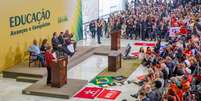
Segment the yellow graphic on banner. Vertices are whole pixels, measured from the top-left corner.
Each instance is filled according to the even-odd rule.
[[[81,4],[81,0],[11,0],[1,0],[0,3],[0,15],[1,13],[0,22],[0,57],[0,71],[17,64],[22,62],[27,59],[28,59],[28,51],[27,53],[28,48],[32,43],[34,39],[38,40],[39,44],[44,38],[47,38],[50,42],[52,35],[53,32],[57,32],[59,33],[68,29],[69,31],[74,33],[76,37],[74,38],[78,37],[78,33],[77,29],[80,28],[82,21],[80,18],[82,18],[81,9],[80,10]]]

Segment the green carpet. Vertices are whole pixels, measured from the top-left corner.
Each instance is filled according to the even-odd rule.
[[[117,76],[121,76],[128,77],[138,68],[141,63],[141,61],[137,59],[133,59],[129,60],[122,60],[122,67],[116,72],[108,72],[108,68],[107,68],[98,75],[99,76],[114,76],[112,77]]]

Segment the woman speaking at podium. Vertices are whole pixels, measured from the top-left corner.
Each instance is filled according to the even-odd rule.
[[[52,52],[52,48],[53,47],[49,46],[48,45],[47,50],[45,53],[45,57],[47,72],[47,85],[51,85],[51,66],[50,65],[54,58],[55,59],[55,57],[54,57]]]

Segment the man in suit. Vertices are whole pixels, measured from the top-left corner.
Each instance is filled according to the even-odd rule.
[[[63,52],[62,45],[60,42],[56,32],[54,32],[53,35],[53,37],[51,41],[52,41],[52,44],[53,50],[56,54],[59,58],[61,56],[61,52]]]
[[[58,48],[62,46],[61,45],[56,32],[54,32],[53,35],[53,37],[51,41],[52,41],[53,51],[58,51],[60,49]]]
[[[63,45],[64,43],[64,33],[62,32],[60,32],[60,35],[58,37],[59,43]]]

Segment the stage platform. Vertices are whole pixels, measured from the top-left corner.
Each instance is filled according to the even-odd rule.
[[[69,59],[68,70],[80,63],[94,54],[95,47],[91,47],[85,46],[86,47],[81,46],[83,47],[78,47],[76,53],[71,57],[69,57]]]
[[[88,81],[82,80],[68,79],[68,84],[67,84],[60,88],[54,88],[50,86],[47,86],[46,83],[46,78],[43,78],[43,79],[35,83],[22,91],[23,94],[30,95],[42,96],[51,97],[60,98],[69,99],[71,97],[81,89],[88,83]]]
[[[3,77],[8,78],[14,78],[14,79],[18,77],[18,76],[33,77],[37,77],[42,78],[45,74],[46,76],[46,68],[40,67],[35,67],[31,66],[31,67],[28,66],[28,62],[26,62],[21,64],[20,64],[8,69],[4,70],[3,73]],[[101,46],[99,47],[79,47],[77,48],[77,52],[75,53],[73,57],[69,57],[69,59],[68,70],[75,66],[76,65],[80,63],[91,56],[95,54],[96,55],[102,55],[106,56],[108,55],[110,51],[110,47],[108,46]],[[121,51],[123,53],[125,50],[125,48],[122,48],[118,51]]]
[[[46,75],[46,68],[42,67],[31,66],[30,68],[28,65],[28,61],[24,62],[26,63],[22,63],[7,69],[3,71],[3,77],[6,78],[11,78],[16,79],[18,77],[27,77],[42,78],[44,78],[42,77]],[[79,47],[78,46],[77,51],[74,56],[69,58],[68,70],[72,68],[74,66],[78,64],[83,61],[89,57],[93,55],[94,51],[95,48],[93,47]]]
[[[82,80],[68,79],[68,84],[64,86],[61,88],[53,88],[49,86],[46,86],[46,68],[42,67],[29,67],[28,65],[28,61],[27,63],[23,63],[19,65],[17,65],[13,67],[3,71],[3,77],[8,78],[13,78],[21,82],[28,82],[33,83],[32,85],[22,91],[23,94],[32,95],[43,96],[52,97],[63,98],[67,98],[67,99],[71,97],[77,92],[83,88],[86,84],[87,86],[88,81]],[[77,48],[77,52],[75,53],[73,57],[69,57],[69,59],[68,70],[77,65],[88,58],[93,55],[102,55],[106,56],[108,55],[110,51],[110,47],[108,46],[90,47],[83,47],[83,46]],[[125,50],[125,48],[121,48],[119,51],[123,53]]]
[[[94,51],[94,54],[99,55],[109,56],[108,55],[111,50],[111,47],[109,46],[99,46],[101,47],[97,47]],[[121,49],[117,51],[119,51],[123,54],[123,52],[127,49],[125,47],[121,47]]]
[[[46,68],[39,67],[35,68],[37,67],[29,67],[22,64],[15,66],[11,68],[7,69],[3,71],[3,77],[6,78],[13,78],[15,79],[20,76],[29,77],[42,78],[47,74],[46,72]]]

